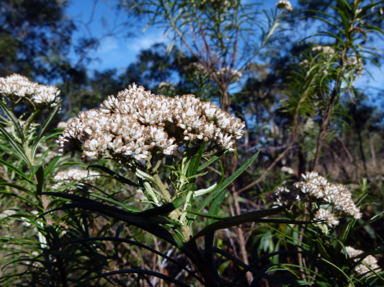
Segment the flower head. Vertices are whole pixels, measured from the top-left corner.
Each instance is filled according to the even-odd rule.
[[[222,69],[218,70],[217,74],[219,78],[222,78],[231,80],[231,82],[238,82],[243,75],[242,74],[240,71],[227,68],[220,68]]]
[[[104,101],[99,110],[92,110],[80,113],[78,118],[72,120],[59,138],[59,152],[63,154],[77,150],[83,151],[82,159],[87,162],[93,162],[103,158],[110,158],[118,160],[126,159],[130,156],[139,161],[149,158],[153,152],[159,152],[165,155],[171,155],[177,147],[189,142],[211,140],[217,145],[219,149],[232,150],[235,139],[241,138],[245,124],[210,102],[202,102],[193,95],[185,95],[181,97],[170,98],[159,95],[154,95],[149,91],[145,91],[143,87],[134,84],[127,89],[119,92],[118,97],[110,96]]]
[[[275,205],[287,205],[291,204],[295,201],[311,202],[315,202],[319,205],[327,204],[333,206],[335,210],[346,213],[352,216],[356,219],[360,219],[362,215],[359,209],[353,202],[351,192],[344,186],[340,184],[333,184],[328,182],[328,180],[314,172],[309,172],[301,175],[302,180],[293,184],[292,190],[285,187],[280,187],[276,189],[274,193]],[[338,221],[333,213],[328,210],[322,209],[318,209],[314,219],[325,220],[328,225],[333,226],[337,225]]]
[[[206,72],[204,66],[199,63],[195,62],[193,62],[184,67],[184,69],[186,72],[193,73],[202,74]]]
[[[335,216],[331,211],[327,209],[319,208],[314,217],[315,220],[319,220],[322,221],[317,223],[321,223],[323,222],[327,224],[328,226],[332,227],[338,225],[339,223]]]
[[[375,271],[375,272],[379,272],[381,271],[380,266],[376,263],[378,262],[376,258],[370,254],[361,261],[364,264],[359,264],[355,267],[355,271],[360,274],[364,274],[369,275],[372,273],[370,269],[376,270]],[[364,253],[364,251],[355,249],[351,246],[347,246],[346,249],[348,257],[352,259],[356,262],[360,261],[362,259],[360,258],[354,258],[356,257],[363,253]],[[371,267],[369,269],[367,266]]]
[[[279,8],[284,9],[288,11],[293,11],[293,8],[290,2],[286,0],[280,0],[276,3],[276,7]]]
[[[12,102],[16,102],[21,98],[25,104],[29,105],[33,105],[38,108],[53,107],[57,106],[60,100],[59,93],[60,95],[60,90],[53,86],[46,86],[31,82],[26,77],[16,74],[14,74],[5,78],[0,78],[0,94],[7,98]]]
[[[335,49],[329,46],[316,46],[312,48],[312,51],[326,54],[333,54],[335,53]]]
[[[53,189],[57,189],[61,187],[62,185],[66,184],[75,183],[81,180],[86,180],[87,182],[96,180],[100,177],[100,173],[92,171],[82,170],[80,170],[76,168],[73,168],[67,171],[61,171],[58,173],[56,175],[53,179],[58,182],[53,186],[52,187]],[[74,190],[75,188],[70,186],[70,190]]]

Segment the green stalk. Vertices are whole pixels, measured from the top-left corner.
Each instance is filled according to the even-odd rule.
[[[167,203],[170,202],[171,202],[171,196],[168,190],[165,186],[161,180],[157,172],[153,177],[157,186],[158,186],[164,197]]]

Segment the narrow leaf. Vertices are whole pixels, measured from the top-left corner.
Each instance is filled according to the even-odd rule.
[[[139,185],[128,179],[122,176],[111,170],[106,167],[99,165],[91,165],[87,167],[89,168],[93,168],[100,169],[105,172],[112,176],[112,177],[116,179],[120,182],[126,184],[136,187],[140,187]]]
[[[18,136],[22,141],[23,143],[25,139],[23,131],[18,120],[12,111],[0,100],[0,105],[4,112],[13,123],[14,126]]]
[[[6,139],[11,145],[15,151],[18,156],[30,167],[32,166],[29,160],[25,154],[24,150],[22,148],[19,143],[15,142],[11,135],[0,125],[0,130],[4,135],[6,138]]]
[[[259,153],[258,151],[256,154],[255,154],[248,160],[233,174],[218,186],[214,191],[210,193],[210,195],[205,198],[201,204],[197,207],[195,211],[197,212],[201,212],[216,196],[232,182],[243,172],[244,172],[247,167],[256,159]],[[195,216],[194,215],[193,219],[197,217]]]
[[[244,223],[253,222],[258,222],[262,218],[268,216],[277,214],[286,209],[284,207],[280,207],[278,208],[274,208],[270,209],[262,210],[246,213],[236,216],[227,218],[218,222],[216,222],[208,226],[199,232],[194,236],[194,239],[205,235],[211,232],[218,230],[240,225]]]
[[[32,153],[32,157],[34,157],[36,152],[37,147],[39,143],[49,126],[52,121],[60,109],[61,105],[61,103],[60,103],[52,110],[47,119],[44,123],[40,129],[38,134],[33,143]]]

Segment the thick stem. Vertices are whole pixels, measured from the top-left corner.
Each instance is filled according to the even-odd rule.
[[[165,186],[161,180],[157,172],[153,177],[155,180],[156,184],[159,188],[163,195],[167,203],[171,201],[171,196],[168,189]]]

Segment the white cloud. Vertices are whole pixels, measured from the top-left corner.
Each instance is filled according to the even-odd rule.
[[[106,38],[102,40],[99,48],[98,49],[98,53],[103,53],[118,49],[118,45],[116,39],[113,37],[106,37]]]
[[[127,43],[127,48],[131,51],[135,52],[139,52],[141,50],[150,48],[153,44],[158,43],[163,43],[167,41],[167,37],[164,37],[163,33],[157,29],[157,31],[147,31],[147,33],[144,33],[142,37],[130,39],[128,45]]]

